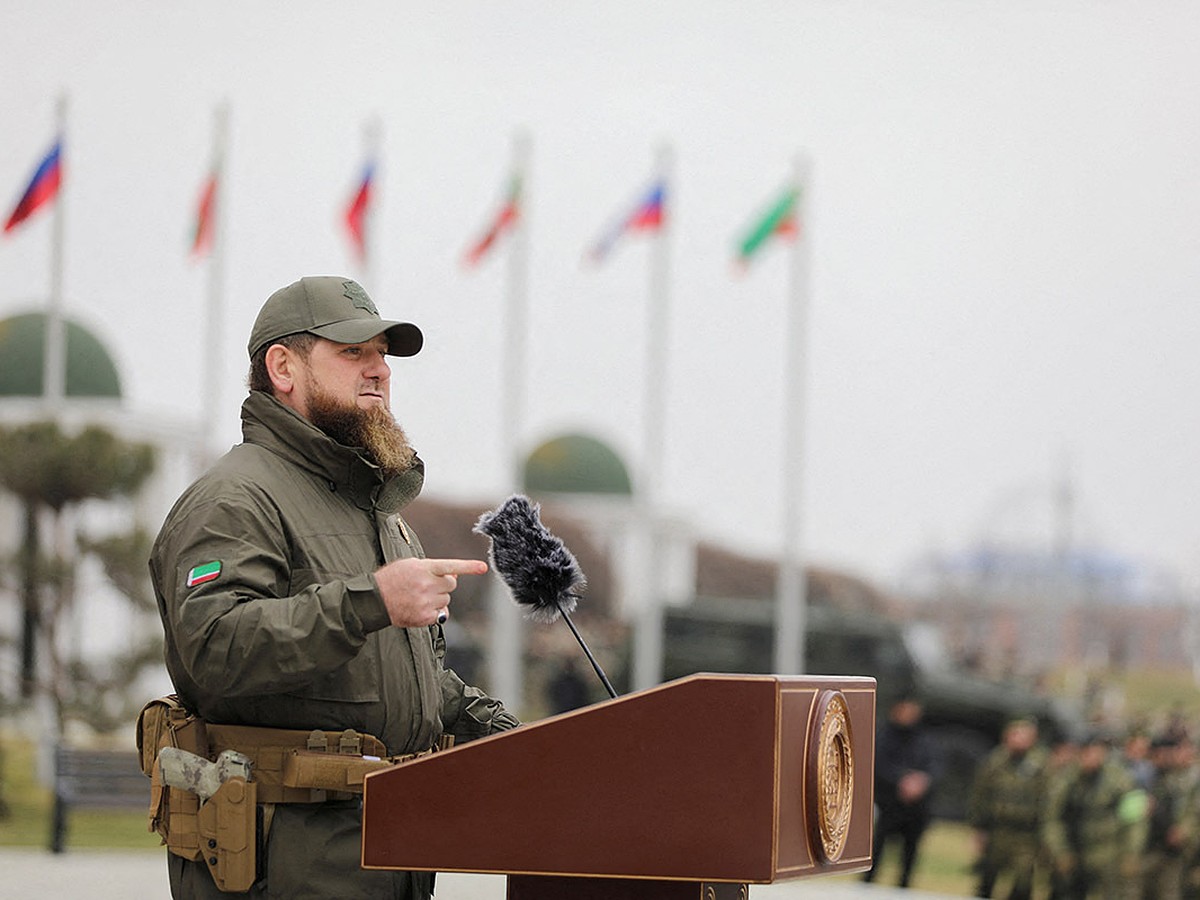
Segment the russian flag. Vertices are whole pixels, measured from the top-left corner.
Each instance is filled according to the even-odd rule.
[[[654,183],[638,201],[629,214],[620,219],[597,240],[589,252],[589,258],[598,263],[605,258],[622,235],[628,232],[657,231],[664,223],[666,186],[663,180]]]
[[[62,141],[60,137],[39,165],[20,199],[5,224],[3,233],[7,234],[28,218],[40,207],[49,202],[57,195],[62,179],[61,153]]]
[[[375,165],[373,161],[369,161],[365,166],[359,188],[352,198],[346,210],[344,218],[354,249],[359,260],[364,260],[366,256],[366,219],[371,197]]]

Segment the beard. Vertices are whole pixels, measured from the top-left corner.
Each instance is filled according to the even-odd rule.
[[[319,387],[315,387],[309,400],[308,417],[313,425],[340,444],[362,450],[367,459],[379,467],[385,477],[392,477],[412,468],[416,455],[403,429],[396,421],[390,410],[381,405],[363,409],[353,404],[345,404]]]

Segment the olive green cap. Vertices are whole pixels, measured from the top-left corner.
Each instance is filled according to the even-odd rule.
[[[386,332],[389,355],[412,356],[419,352],[423,343],[422,331],[414,324],[381,319],[376,306],[361,286],[351,279],[335,276],[308,276],[273,293],[263,305],[254,323],[248,345],[250,357],[263,347],[287,335],[307,332],[332,341],[349,344],[361,343]]]

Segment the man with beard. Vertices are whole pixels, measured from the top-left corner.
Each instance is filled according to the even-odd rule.
[[[188,722],[201,721],[196,753],[213,759],[223,749],[250,756],[257,799],[257,859],[244,896],[279,898],[429,898],[433,875],[361,870],[361,798],[353,790],[337,791],[290,765],[317,756],[325,768],[376,756],[397,757],[433,751],[449,736],[462,741],[509,729],[519,723],[504,707],[444,667],[444,624],[458,576],[486,573],[482,560],[425,559],[420,543],[399,514],[423,486],[423,465],[390,412],[390,371],[386,356],[412,356],[422,348],[422,332],[410,323],[383,320],[362,287],[347,278],[306,277],[272,294],[259,312],[249,340],[250,392],[242,407],[243,440],[186,491],[169,514],[154,545],[150,566],[166,638],[167,666]],[[170,786],[155,821],[166,841],[173,897],[224,897],[231,884],[221,882],[222,838],[202,840],[202,809],[196,794]]]

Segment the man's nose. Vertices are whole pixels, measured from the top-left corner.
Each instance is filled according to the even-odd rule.
[[[378,380],[387,379],[390,375],[390,367],[384,354],[380,353],[374,355],[369,361],[364,373],[366,377]]]

